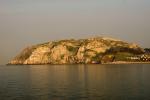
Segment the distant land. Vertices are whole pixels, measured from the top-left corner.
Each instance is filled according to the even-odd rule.
[[[105,37],[93,37],[95,38],[81,39],[76,40],[74,39],[70,39],[54,41],[46,42],[48,43],[39,44],[29,47],[25,48],[22,52],[12,59],[8,64],[27,64],[31,65],[38,64],[108,64],[127,63],[149,63],[150,61],[150,49],[148,48],[145,49],[141,47],[134,43],[128,43],[124,41],[116,39]]]

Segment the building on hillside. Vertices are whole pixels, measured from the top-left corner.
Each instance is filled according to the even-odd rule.
[[[149,62],[150,60],[150,55],[149,55],[144,54],[140,56],[140,60],[142,61]]]

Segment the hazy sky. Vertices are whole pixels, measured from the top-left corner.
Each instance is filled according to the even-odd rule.
[[[100,35],[112,37],[117,38],[131,42],[139,43],[143,47],[150,47],[150,6],[150,0],[0,0],[0,64],[4,64],[22,50],[26,46],[38,43],[45,42],[52,40],[55,40],[69,38],[83,38]]]

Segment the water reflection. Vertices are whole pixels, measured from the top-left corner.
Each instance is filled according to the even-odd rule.
[[[150,99],[149,95],[150,91],[150,83],[149,79],[150,73],[150,69],[149,65],[37,65],[33,66],[16,66],[0,67],[0,100],[28,100],[46,100],[50,99],[55,100],[64,100],[68,99],[75,100],[109,100],[107,99],[116,100],[133,100],[146,99]]]

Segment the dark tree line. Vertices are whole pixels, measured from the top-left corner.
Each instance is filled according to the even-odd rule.
[[[143,51],[140,49],[133,49],[126,47],[113,47],[109,49],[109,51],[108,49],[106,53],[108,54],[112,53],[116,54],[114,53],[121,52],[127,52],[135,54],[143,54]]]
[[[145,53],[150,54],[150,48],[145,48],[144,51],[145,49]]]

